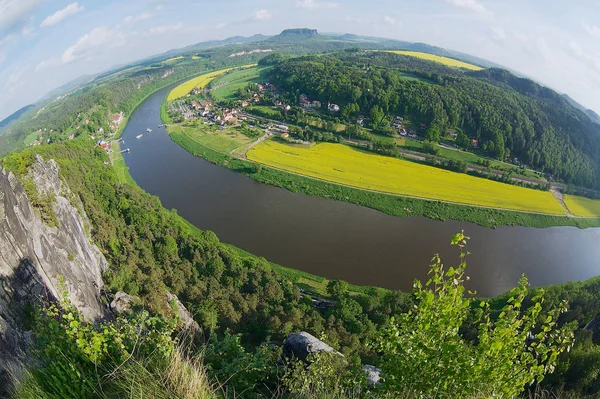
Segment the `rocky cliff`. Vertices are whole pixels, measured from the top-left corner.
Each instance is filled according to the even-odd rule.
[[[53,209],[56,215],[57,227],[51,227],[44,224],[32,205],[19,181],[12,173],[0,168],[0,387],[5,385],[1,379],[7,375],[6,370],[15,366],[25,353],[27,340],[23,317],[26,308],[42,299],[52,299],[60,297],[66,291],[70,300],[89,321],[103,317],[105,311],[100,299],[100,289],[102,285],[102,272],[107,268],[107,262],[97,247],[91,243],[86,227],[89,223],[84,212],[79,210],[70,202],[80,201],[72,196],[67,186],[59,179],[59,167],[53,160],[47,161],[38,156],[30,175],[40,195],[54,194]]]

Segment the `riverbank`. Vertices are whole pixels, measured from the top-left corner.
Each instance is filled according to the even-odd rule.
[[[209,148],[180,133],[170,133],[171,139],[176,143],[195,156],[202,157],[210,162],[237,172],[245,174],[258,182],[284,188],[293,192],[302,193],[346,202],[375,209],[390,215],[399,217],[422,216],[436,220],[452,220],[469,222],[486,227],[495,228],[501,226],[520,226],[542,228],[557,226],[571,226],[581,228],[600,227],[600,218],[572,218],[565,216],[556,216],[482,208],[422,199],[392,195],[359,189],[327,182],[305,176],[297,175],[229,156]],[[161,111],[161,116],[167,113]]]

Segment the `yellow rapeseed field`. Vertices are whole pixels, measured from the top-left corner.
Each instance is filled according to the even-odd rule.
[[[246,68],[255,66],[257,64],[252,64],[239,67],[228,68],[220,70],[210,72],[199,76],[189,80],[174,88],[169,94],[167,98],[168,101],[172,101],[186,96],[189,93],[196,87],[203,88],[211,81],[220,75],[234,69],[239,68]]]
[[[458,203],[505,209],[562,215],[566,213],[563,208],[551,193],[506,184],[449,171],[404,160],[370,153],[341,144],[321,143],[309,148],[296,147],[269,140],[259,144],[248,152],[247,156],[250,160],[288,171],[350,186],[383,192]]]
[[[577,216],[586,217],[600,217],[600,200],[595,200],[582,197],[569,195],[565,195],[564,198],[565,205],[567,206],[571,213]]]
[[[482,70],[483,68],[461,61],[454,59],[446,57],[421,52],[409,51],[386,51],[392,53],[415,57],[423,59],[440,63],[451,67],[455,67],[467,69],[472,70]]]

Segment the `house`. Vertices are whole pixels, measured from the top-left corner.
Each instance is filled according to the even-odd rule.
[[[337,104],[329,103],[328,104],[328,111],[331,112],[337,112],[341,109],[340,108]]]
[[[113,118],[112,122],[116,125],[118,126],[122,121],[123,119],[123,112],[119,112],[121,113],[115,115]]]
[[[453,130],[449,129],[448,128],[447,132],[450,137],[455,138],[457,137],[457,132]]]
[[[101,134],[105,132],[104,131],[102,127],[101,127],[97,129],[97,133]]]
[[[472,147],[475,148],[479,148],[479,145],[478,140],[474,139],[472,139],[471,144]]]
[[[364,122],[365,119],[363,115],[359,115],[359,116],[356,122],[358,122],[356,123],[362,126]]]
[[[311,106],[313,108],[320,108],[321,106],[321,102],[316,100],[314,101],[312,101]]]
[[[407,136],[407,131],[405,129],[401,129],[399,132],[400,135],[404,137]]]
[[[289,128],[287,125],[275,125],[274,128],[280,131],[284,132],[288,132]]]
[[[399,116],[396,116],[396,121],[400,121],[401,122],[403,121],[403,117]]]
[[[420,129],[427,129],[427,125],[423,123],[420,124]]]
[[[281,136],[283,138],[289,138],[289,133],[282,133]]]

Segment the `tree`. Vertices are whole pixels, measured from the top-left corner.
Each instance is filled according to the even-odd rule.
[[[378,128],[384,117],[384,112],[380,106],[376,105],[371,109],[370,113],[370,117],[372,126],[374,129]]]
[[[456,142],[456,143],[459,147],[464,148],[468,148],[470,142],[468,137],[464,132],[460,131],[457,133]]]
[[[349,285],[346,281],[340,280],[331,280],[327,285],[327,293],[332,297],[337,299],[341,298],[347,293],[349,286]]]
[[[441,134],[441,130],[439,125],[432,123],[428,128],[426,131],[426,140],[436,143],[440,141]]]
[[[411,393],[416,397],[450,398],[479,396],[486,397],[517,397],[526,385],[541,381],[545,374],[553,371],[558,355],[569,348],[573,341],[572,329],[568,327],[557,329],[557,319],[566,309],[566,301],[541,315],[544,290],[539,290],[533,298],[528,298],[530,306],[524,310],[524,302],[528,294],[528,283],[526,277],[522,277],[517,288],[510,291],[510,298],[494,321],[490,314],[490,304],[484,300],[480,304],[481,311],[477,323],[479,327],[477,344],[468,343],[459,332],[469,313],[472,301],[465,297],[466,244],[468,239],[462,232],[452,237],[452,244],[460,248],[460,264],[445,271],[438,254],[434,257],[430,272],[431,277],[424,286],[416,280],[414,294],[417,304],[414,309],[392,321],[379,338],[377,349],[384,354],[381,366],[385,376],[384,388],[393,393]]]

